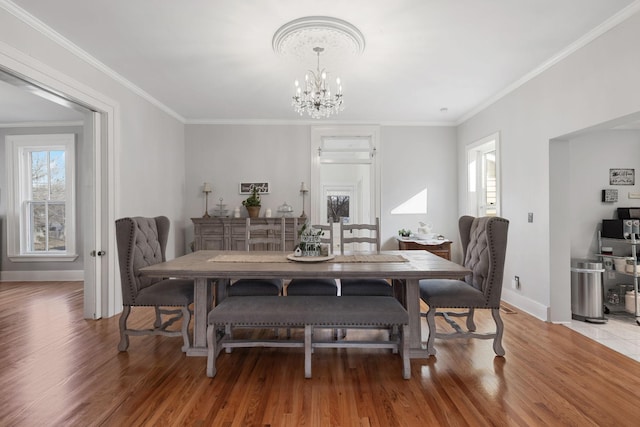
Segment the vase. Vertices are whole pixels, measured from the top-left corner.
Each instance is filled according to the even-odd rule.
[[[249,218],[258,218],[261,206],[248,206],[246,207],[248,214]]]

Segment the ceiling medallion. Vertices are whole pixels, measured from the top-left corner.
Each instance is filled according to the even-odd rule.
[[[300,18],[289,22],[280,27],[275,33],[272,40],[272,48],[277,54],[294,57],[303,61],[314,59],[313,48],[320,46],[326,49],[332,56],[357,55],[361,54],[365,48],[365,40],[363,35],[355,26],[341,19],[321,16],[314,16]]]
[[[297,19],[286,24],[279,28],[273,36],[272,45],[274,52],[284,56],[289,56],[302,60],[309,60],[311,51],[317,59],[317,66],[315,71],[309,69],[302,85],[296,79],[294,94],[292,98],[292,105],[295,111],[302,115],[306,113],[313,118],[325,118],[344,110],[342,89],[340,78],[336,79],[336,91],[332,94],[330,85],[327,81],[328,72],[320,67],[320,56],[321,52],[326,57],[325,50],[329,52],[331,58],[339,58],[361,54],[364,50],[365,44],[364,36],[356,27],[345,21],[336,18],[315,16]]]

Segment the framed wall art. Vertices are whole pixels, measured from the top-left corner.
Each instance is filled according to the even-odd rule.
[[[251,194],[254,188],[257,188],[259,194],[269,194],[270,186],[268,182],[256,182],[258,183],[241,182],[239,185],[239,194]]]
[[[617,202],[618,200],[618,190],[614,189],[603,189],[602,192],[602,196],[601,201],[604,202],[610,203]]]
[[[635,185],[635,169],[615,168],[610,168],[610,185]]]

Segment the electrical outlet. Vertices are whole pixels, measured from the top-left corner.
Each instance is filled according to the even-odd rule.
[[[519,276],[514,276],[514,278],[512,282],[513,288],[517,290],[520,290],[520,281]]]

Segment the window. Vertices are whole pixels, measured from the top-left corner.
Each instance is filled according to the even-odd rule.
[[[467,192],[468,213],[479,216],[500,216],[499,158],[499,134],[496,133],[473,144],[467,147],[467,175],[468,179]]]
[[[331,194],[333,195],[327,195],[327,209],[328,215],[327,222],[340,222],[342,218],[349,218],[350,214],[349,207],[350,195]]]
[[[77,258],[75,251],[75,138],[73,134],[59,134],[55,135],[12,135],[6,137],[8,197],[7,236],[9,258],[13,261],[71,261]]]

